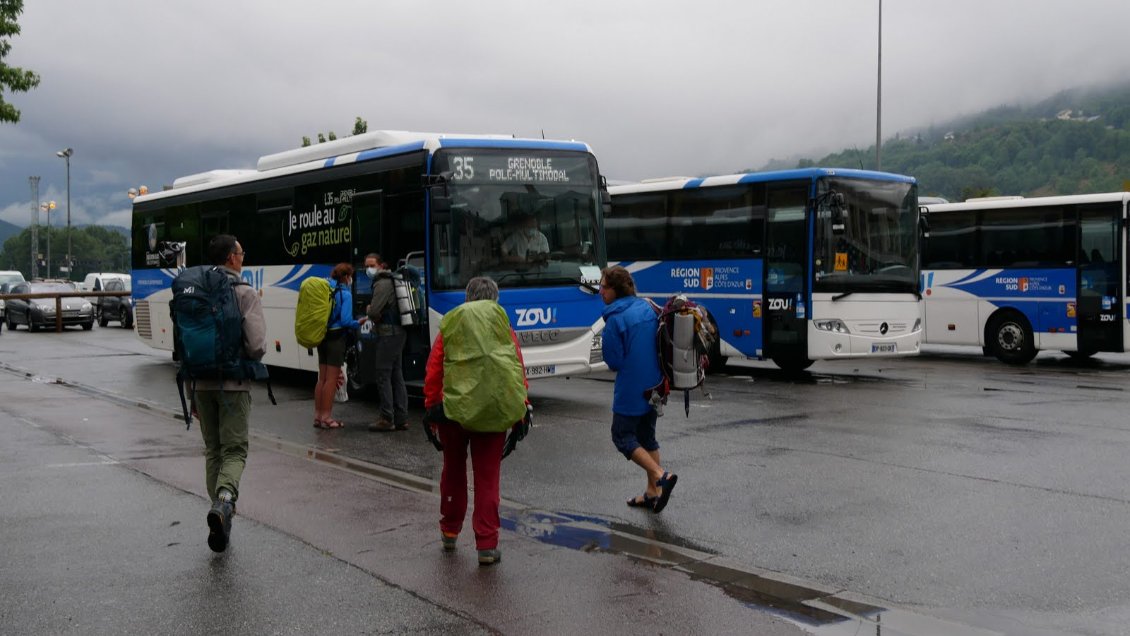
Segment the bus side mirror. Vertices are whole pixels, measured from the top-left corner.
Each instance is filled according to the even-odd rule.
[[[452,220],[452,216],[450,204],[450,200],[438,199],[440,200],[433,199],[430,216],[433,224],[450,224]]]
[[[447,187],[452,173],[448,171],[435,175],[422,175],[422,184],[429,194],[430,203],[429,207],[433,221],[449,222],[452,203]]]
[[[844,195],[840,192],[828,192],[828,207],[832,207],[832,234],[843,234],[845,229],[845,217],[849,215],[844,215]]]
[[[919,208],[920,215],[918,222],[919,230],[923,238],[928,238],[930,235],[930,227],[928,219],[929,213],[928,208],[923,206]]]
[[[838,235],[843,234],[846,229],[846,214],[844,208],[846,200],[842,193],[831,190],[811,200],[810,204],[813,211],[819,218],[826,219],[830,222],[830,228],[833,234]]]
[[[607,180],[603,175],[599,175],[599,188],[602,211],[604,216],[609,216],[612,210],[611,205],[611,197],[608,189]]]
[[[452,201],[450,197],[432,193],[430,200],[430,209],[433,215],[440,213],[449,213],[452,208]]]
[[[845,198],[843,194],[838,192],[831,192],[829,198],[829,202],[832,218],[832,223],[831,227],[833,234],[840,235],[845,233],[846,225],[846,215],[844,210],[845,202]]]

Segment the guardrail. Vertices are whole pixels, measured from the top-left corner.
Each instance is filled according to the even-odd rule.
[[[62,299],[67,298],[78,298],[84,300],[91,297],[106,297],[110,296],[127,297],[132,295],[132,291],[85,291],[77,290],[73,292],[45,292],[18,294],[0,294],[0,300],[19,299],[32,299],[55,298],[55,332],[61,332],[63,328]],[[5,312],[9,311],[6,306]],[[93,308],[92,310],[92,321],[93,319]]]

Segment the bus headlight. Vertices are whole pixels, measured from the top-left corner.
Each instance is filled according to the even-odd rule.
[[[915,332],[919,331],[921,328],[921,318],[917,318],[914,324],[912,329],[912,333]]]
[[[817,329],[820,330],[844,334],[850,334],[850,332],[846,325],[840,319],[823,319],[819,320],[815,320],[814,324]]]

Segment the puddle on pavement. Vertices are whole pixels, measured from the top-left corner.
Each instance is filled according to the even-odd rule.
[[[927,616],[851,600],[838,596],[839,591],[829,589],[821,590],[729,566],[719,561],[717,552],[691,542],[643,528],[592,516],[509,508],[500,509],[502,528],[544,543],[585,552],[601,552],[629,557],[685,573],[694,580],[713,585],[735,600],[755,610],[769,612],[817,636],[875,635],[942,636],[986,635],[995,633]]]

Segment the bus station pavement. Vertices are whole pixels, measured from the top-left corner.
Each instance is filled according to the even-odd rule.
[[[455,553],[442,553],[438,531],[438,495],[396,484],[395,474],[367,474],[361,465],[316,461],[316,449],[253,440],[228,552],[216,555],[207,549],[202,445],[196,425],[189,431],[166,413],[98,397],[73,387],[13,372],[0,371],[0,531],[4,555],[0,576],[0,633],[192,633],[234,630],[240,633],[445,633],[584,634],[741,633],[774,635],[839,632],[803,628],[804,621],[696,578],[689,556],[686,568],[658,566],[663,547],[629,556],[608,549],[608,535],[586,531],[585,520],[571,519],[571,531],[549,542],[528,529],[540,525],[504,519],[500,565],[478,567],[469,517]],[[305,411],[272,417],[303,418]]]

